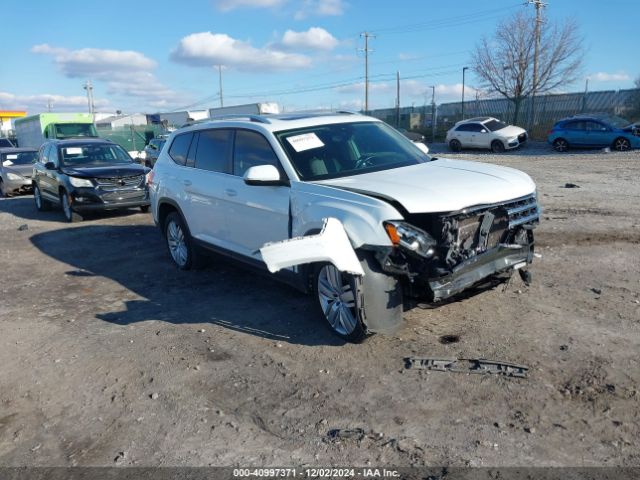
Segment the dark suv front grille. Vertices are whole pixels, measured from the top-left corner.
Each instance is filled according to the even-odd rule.
[[[134,188],[142,186],[144,179],[144,175],[138,175],[134,176],[120,177],[100,178],[96,178],[95,180],[98,187],[106,191],[110,191],[122,189],[127,189]]]

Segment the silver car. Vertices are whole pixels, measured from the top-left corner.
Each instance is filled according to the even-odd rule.
[[[38,150],[30,148],[0,148],[0,195],[7,196],[16,193],[30,192],[32,189],[32,183],[31,179],[32,175],[33,167],[38,155]]]

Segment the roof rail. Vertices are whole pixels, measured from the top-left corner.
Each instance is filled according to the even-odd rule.
[[[269,124],[272,122],[268,118],[262,115],[250,114],[226,114],[221,115],[215,115],[206,120],[216,120],[239,119],[248,119],[253,122],[261,123],[265,124]]]

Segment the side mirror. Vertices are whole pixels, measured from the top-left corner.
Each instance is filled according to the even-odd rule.
[[[272,165],[259,165],[248,168],[244,175],[244,181],[247,185],[262,186],[275,186],[284,185],[288,183],[280,177],[280,173],[276,167]]]
[[[483,129],[482,128],[481,133],[487,133],[487,130]]]
[[[49,161],[44,164],[45,169],[50,170],[55,170],[56,168],[55,164],[54,163]]]

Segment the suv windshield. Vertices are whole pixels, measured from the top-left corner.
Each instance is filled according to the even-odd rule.
[[[93,137],[97,136],[94,125],[90,124],[71,123],[69,124],[58,124],[55,126],[56,134],[56,138],[61,139],[73,137]]]
[[[501,121],[497,120],[491,120],[483,124],[487,128],[491,131],[497,131],[507,127],[507,126],[508,125]]]
[[[35,163],[38,156],[38,151],[29,151],[27,152],[21,152],[2,154],[2,163],[4,164],[10,162],[10,165],[25,165]]]
[[[114,144],[93,144],[91,145],[80,145],[64,146],[60,147],[60,153],[61,165],[72,166],[96,166],[133,163],[133,161],[126,151],[118,145]]]
[[[275,134],[287,154],[300,178],[309,181],[350,176],[423,163],[430,160],[429,156],[423,153],[405,137],[394,129],[381,122],[356,122],[313,126],[279,132]]]

